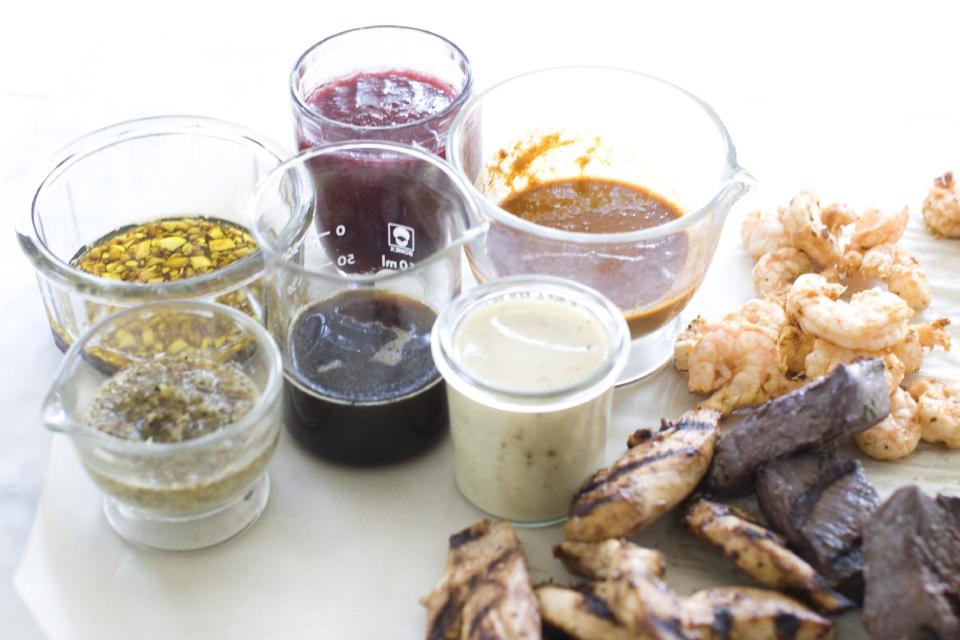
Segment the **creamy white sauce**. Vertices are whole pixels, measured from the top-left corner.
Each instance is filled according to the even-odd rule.
[[[448,384],[451,429],[454,445],[456,479],[462,493],[475,505],[492,515],[517,522],[543,522],[566,515],[573,495],[602,463],[612,400],[612,389],[577,406],[554,411],[509,410],[476,402]],[[482,306],[463,319],[453,335],[454,357],[464,371],[486,383],[515,392],[545,392],[582,383],[598,371],[610,355],[605,329],[593,315],[574,305],[548,298],[506,298]]]

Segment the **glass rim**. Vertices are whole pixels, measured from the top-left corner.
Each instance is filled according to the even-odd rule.
[[[46,414],[55,402],[77,359],[84,359],[82,351],[90,340],[102,333],[107,327],[125,318],[153,310],[188,311],[202,311],[212,314],[225,314],[255,338],[258,349],[268,349],[268,366],[267,379],[253,406],[249,411],[238,419],[212,432],[199,437],[179,442],[148,442],[123,439],[103,432],[81,421],[68,419],[65,423],[71,428],[67,434],[71,437],[80,436],[91,439],[111,449],[151,457],[158,457],[205,448],[249,429],[265,418],[282,391],[283,365],[280,351],[272,337],[263,325],[240,311],[221,303],[199,300],[161,300],[127,308],[104,318],[91,326],[72,344],[61,362],[43,402],[44,424],[49,423]],[[123,368],[104,379],[109,380]]]
[[[445,258],[449,252],[456,250],[487,230],[484,226],[468,226],[476,217],[476,203],[468,191],[465,179],[448,164],[435,155],[412,145],[388,141],[370,140],[352,140],[312,147],[301,152],[274,168],[261,179],[251,198],[249,219],[251,224],[251,231],[261,251],[267,260],[294,274],[347,284],[371,284],[397,280]],[[464,225],[461,236],[435,252],[410,269],[357,274],[334,274],[305,267],[287,258],[263,233],[260,224],[259,204],[269,188],[291,170],[305,170],[307,161],[326,155],[354,151],[387,151],[418,160],[425,161],[442,172],[462,198],[464,205],[462,218]],[[292,233],[291,225],[303,224],[292,215],[278,235],[287,238],[300,238],[300,233]]]
[[[17,231],[22,250],[43,275],[71,287],[82,286],[86,295],[117,299],[151,299],[162,297],[201,295],[205,290],[215,291],[255,277],[264,268],[260,250],[220,269],[179,280],[160,283],[145,283],[110,280],[81,270],[54,254],[43,240],[39,227],[38,208],[51,185],[78,163],[106,149],[138,139],[173,135],[195,136],[238,144],[271,155],[279,165],[290,155],[282,146],[253,130],[238,124],[210,117],[186,115],[160,115],[129,120],[100,128],[77,139],[58,150],[47,162],[43,177],[31,194],[25,218],[20,221]]]
[[[466,101],[471,92],[473,84],[473,75],[472,66],[469,59],[460,47],[447,38],[436,33],[422,28],[392,24],[380,24],[347,29],[323,38],[306,49],[297,59],[290,73],[289,88],[295,107],[299,113],[316,122],[330,126],[348,130],[359,135],[367,133],[385,133],[419,127],[425,123],[445,117],[462,106]],[[361,126],[327,117],[310,108],[298,92],[298,73],[304,65],[308,56],[323,45],[339,37],[355,33],[380,29],[414,32],[434,38],[451,48],[462,60],[466,68],[464,83],[450,104],[441,110],[414,121],[398,124],[378,126]]]
[[[589,401],[605,391],[614,388],[616,379],[628,361],[631,342],[630,334],[622,311],[600,292],[593,288],[571,279],[547,275],[523,274],[498,278],[475,287],[450,302],[437,317],[431,339],[431,345],[436,366],[448,383],[459,390],[466,386],[483,397],[484,401],[473,399],[484,404],[510,405],[510,409],[520,411],[541,410],[542,406],[529,403],[541,400],[546,404],[558,404],[557,410]],[[601,366],[580,380],[564,386],[536,391],[521,391],[490,382],[468,371],[454,355],[453,339],[462,321],[481,306],[510,296],[512,294],[533,294],[542,299],[556,299],[573,305],[594,316],[603,326],[610,350]],[[614,332],[608,325],[608,319],[614,324]]]
[[[532,77],[556,73],[584,71],[596,71],[618,73],[660,85],[685,97],[710,120],[721,137],[724,147],[724,169],[722,179],[716,192],[710,199],[695,210],[665,224],[632,231],[601,233],[562,230],[530,222],[510,213],[481,193],[473,182],[466,180],[472,196],[482,203],[495,222],[547,239],[580,244],[596,244],[627,243],[655,239],[685,230],[695,225],[710,214],[732,190],[747,190],[756,182],[750,173],[738,164],[736,149],[725,125],[716,112],[709,104],[695,94],[671,82],[656,76],[624,68],[599,65],[572,65],[542,68],[522,73],[501,81],[471,98],[455,117],[447,136],[447,159],[459,174],[467,175],[460,158],[463,150],[463,133],[468,118],[501,89]]]

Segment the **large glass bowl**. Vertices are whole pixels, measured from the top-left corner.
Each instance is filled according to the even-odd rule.
[[[247,204],[258,180],[289,155],[282,147],[244,127],[203,117],[164,116],[136,120],[107,127],[81,138],[55,154],[31,198],[27,215],[21,220],[16,233],[21,247],[33,264],[55,342],[64,351],[90,326],[119,309],[157,300],[177,298],[215,299],[262,320],[258,281],[263,271],[263,260],[259,251],[217,270],[184,279],[153,284],[110,280],[81,270],[72,263],[89,245],[121,228],[164,218],[203,216],[247,227]],[[122,361],[102,363],[109,368],[122,365]]]
[[[638,379],[656,370],[671,356],[673,339],[681,328],[678,316],[698,288],[710,263],[731,205],[750,189],[752,178],[737,164],[735,148],[725,127],[715,112],[695,95],[658,78],[626,70],[596,67],[568,67],[531,72],[500,83],[467,103],[452,123],[447,158],[468,180],[488,232],[466,247],[470,265],[480,282],[517,274],[546,274],[574,279],[607,295],[624,313],[635,343],[620,384]],[[667,201],[683,215],[659,226],[608,233],[560,230],[519,218],[500,206],[506,199],[532,185],[575,178],[594,178],[643,187]]]
[[[279,352],[271,337],[255,319],[225,305],[199,301],[170,301],[151,303],[126,310],[102,320],[77,339],[67,353],[43,404],[42,418],[47,428],[70,436],[82,464],[104,495],[103,505],[108,521],[119,534],[135,543],[154,548],[180,550],[206,547],[230,538],[251,525],[260,516],[269,496],[269,481],[265,471],[280,435],[282,368]],[[143,355],[134,347],[118,347],[117,334],[137,334],[143,327],[165,322],[172,332],[171,339],[189,340],[189,332],[207,336],[230,335],[226,341],[209,340],[204,348],[185,348],[190,357],[235,365],[252,381],[257,394],[251,409],[239,419],[200,437],[180,442],[156,442],[129,440],[104,433],[89,424],[88,409],[100,386],[124,370],[106,373],[89,354],[119,350],[116,360],[132,364],[181,354],[179,348]]]

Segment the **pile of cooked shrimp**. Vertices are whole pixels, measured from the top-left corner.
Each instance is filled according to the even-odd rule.
[[[860,449],[871,457],[884,460],[901,459],[914,451],[921,440],[960,449],[960,384],[920,376],[903,388],[904,376],[920,371],[926,349],[950,349],[949,318],[943,317],[926,324],[908,324],[913,315],[931,304],[930,286],[922,265],[899,243],[909,220],[908,208],[892,212],[868,209],[860,213],[841,203],[822,206],[811,191],[802,191],[777,212],[750,212],[740,228],[744,246],[756,261],[752,278],[759,296],[715,323],[698,316],[678,337],[675,346],[675,365],[687,373],[690,392],[712,395],[698,406],[729,414],[734,408],[761,404],[859,357],[881,357],[885,363],[891,398],[890,416],[855,438]],[[924,221],[937,236],[960,237],[960,191],[949,173],[936,180],[923,206]]]

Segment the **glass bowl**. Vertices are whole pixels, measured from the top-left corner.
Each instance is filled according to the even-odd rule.
[[[637,380],[655,371],[671,357],[674,338],[680,329],[678,317],[699,286],[715,251],[729,208],[752,187],[752,178],[737,163],[734,145],[718,115],[698,97],[662,79],[627,70],[598,67],[570,67],[533,71],[498,84],[467,103],[452,124],[448,146],[448,160],[465,175],[477,200],[487,233],[466,247],[473,272],[480,282],[517,274],[546,274],[573,279],[599,290],[623,311],[634,340],[631,357],[619,384]],[[515,216],[500,205],[508,198],[533,186],[582,177],[640,187],[652,193],[682,215],[660,225],[644,228],[622,221],[615,232],[593,232],[582,221],[576,230],[549,227]]]
[[[174,281],[154,283],[113,280],[78,269],[74,262],[86,249],[118,230],[154,220],[200,216],[246,228],[247,204],[258,180],[288,155],[282,147],[244,127],[208,118],[165,116],[141,119],[110,126],[79,139],[56,154],[31,198],[28,211],[16,230],[19,243],[35,269],[41,294],[56,344],[64,351],[91,325],[122,308],[156,300],[176,298],[215,299],[262,320],[259,281],[264,264],[259,250],[219,269]],[[124,362],[103,362],[106,368],[122,366]]]
[[[198,301],[168,301],[151,303],[123,311],[102,320],[77,339],[67,353],[43,404],[42,417],[46,428],[69,435],[82,464],[104,495],[103,505],[109,523],[123,538],[147,547],[174,550],[203,548],[230,538],[254,523],[264,508],[270,492],[266,468],[278,442],[281,420],[282,365],[278,349],[265,329],[251,317],[222,304]],[[238,420],[201,436],[179,442],[154,442],[130,440],[105,433],[90,425],[88,410],[100,387],[123,370],[106,373],[89,355],[100,350],[119,351],[127,366],[176,354],[161,352],[142,356],[134,349],[117,348],[116,334],[172,319],[171,326],[211,335],[227,332],[234,339],[200,348],[187,347],[188,355],[222,363],[234,363],[252,382],[258,394],[251,409]]]

